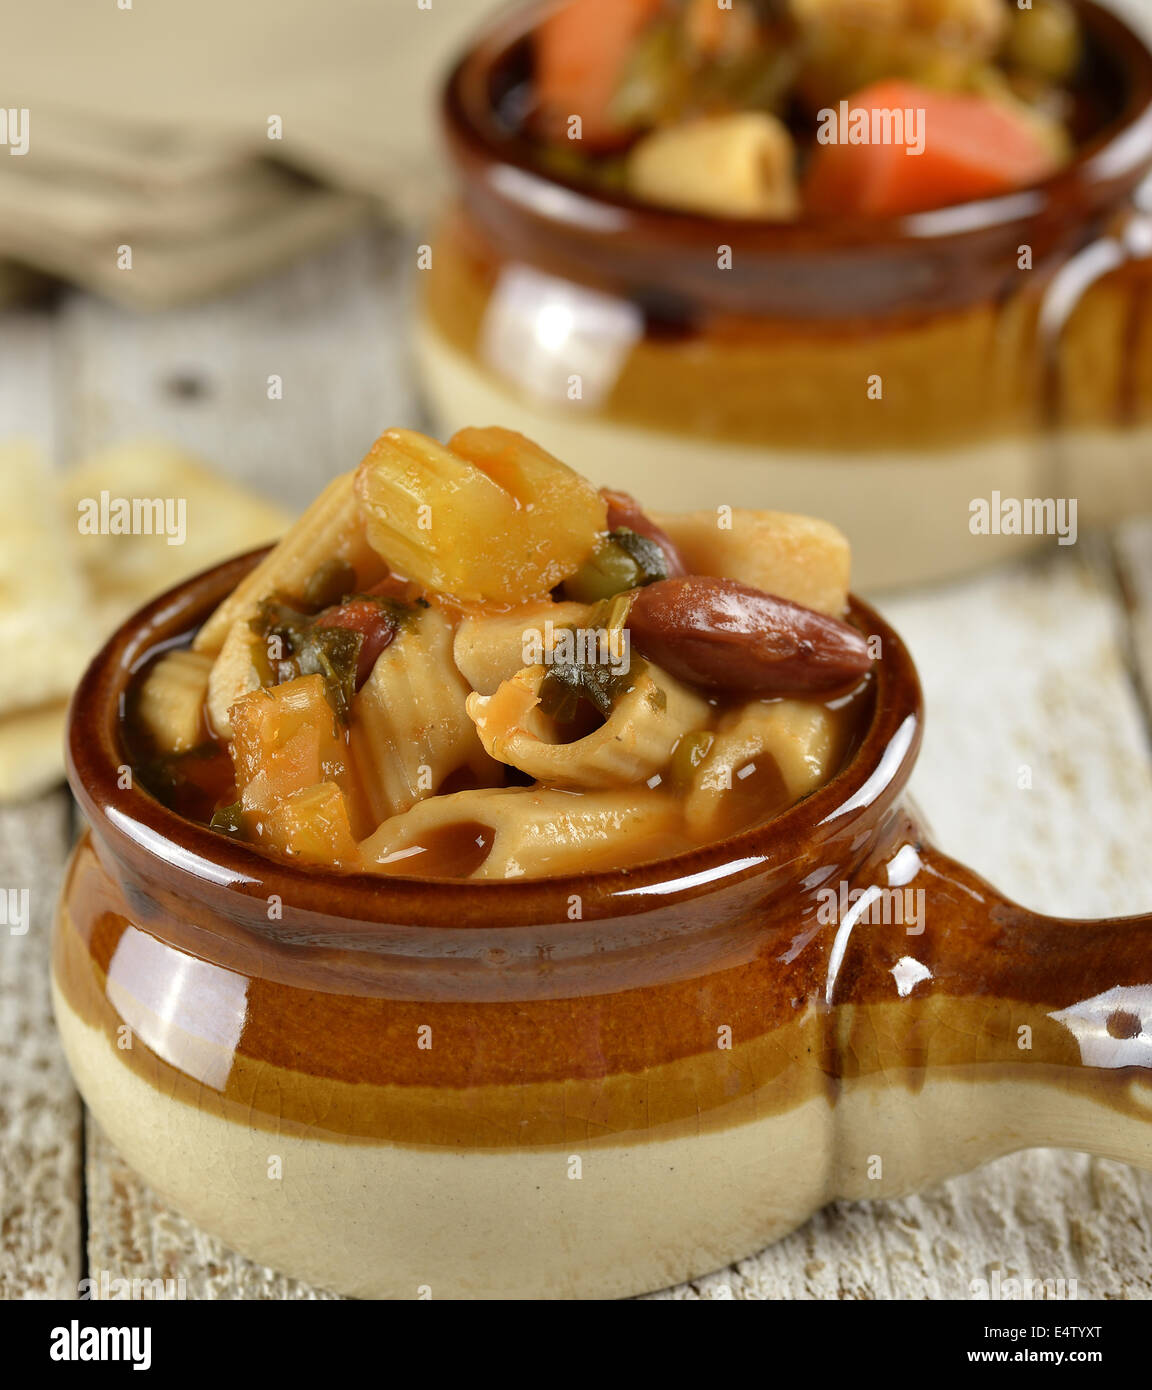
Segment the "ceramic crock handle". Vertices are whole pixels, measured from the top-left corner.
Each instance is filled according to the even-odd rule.
[[[1061,359],[1065,344],[1065,335],[1072,316],[1092,288],[1107,276],[1128,265],[1152,260],[1152,175],[1134,191],[1130,201],[1114,220],[1108,232],[1077,252],[1054,276],[1043,296],[1039,318],[1043,408],[1048,428],[1057,428],[1064,418],[1064,396]]]
[[[1152,916],[1080,921],[1047,917],[1015,904],[966,867],[937,850],[911,826],[902,843],[870,877],[875,897],[860,941],[858,923],[845,950],[835,1002],[849,1002],[850,1035],[840,1037],[840,1052],[862,1067],[919,1074],[922,1084],[943,1078],[976,1087],[969,1103],[998,1091],[1001,1138],[989,1134],[986,1155],[1037,1145],[1067,1146],[1152,1168]]]

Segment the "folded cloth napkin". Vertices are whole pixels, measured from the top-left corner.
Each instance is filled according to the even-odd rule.
[[[437,195],[435,102],[442,73],[494,0],[246,0],[181,0],[161,6],[130,0],[81,7],[72,0],[39,0],[12,10],[0,54],[0,296],[19,292],[27,278],[9,268],[32,268],[134,304],[158,308],[210,294],[270,270],[382,210],[395,217],[420,218]]]

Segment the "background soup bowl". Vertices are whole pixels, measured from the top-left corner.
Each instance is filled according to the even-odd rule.
[[[69,732],[70,781],[90,826],[74,852],[55,923],[53,986],[58,1025],[79,1090],[122,1155],[178,1209],[249,1256],[346,1295],[399,1297],[599,1297],[640,1293],[703,1274],[778,1239],[830,1199],[893,1195],[1027,1145],[1052,1142],[1152,1163],[1146,1106],[1152,1029],[1152,945],[1146,920],[1069,924],[1027,913],[927,845],[902,801],[922,732],[919,681],[899,636],[858,601],[853,621],[882,642],[872,713],[855,752],[834,780],[769,824],[658,864],[576,878],[487,884],[342,875],[281,863],[175,815],[126,777],[120,702],[148,653],[191,632],[257,559],[248,555],[167,593],[123,626],[94,661],[75,697]]]
[[[1078,1],[1093,70],[1111,112],[1097,135],[1055,178],[1016,193],[889,221],[805,220],[790,224],[720,219],[660,209],[589,189],[543,170],[533,147],[501,121],[498,103],[530,74],[529,33],[546,6],[535,4],[502,16],[482,33],[448,79],[442,106],[459,193],[433,239],[417,338],[423,378],[439,427],[490,419],[519,428],[596,481],[634,490],[659,507],[680,511],[734,503],[821,514],[852,534],[857,583],[864,588],[948,576],[1003,556],[1010,547],[969,533],[970,503],[977,498],[1078,497],[1080,524],[1105,521],[1152,504],[1152,339],[1147,314],[1152,223],[1132,212],[1132,196],[1152,167],[1152,54],[1124,22],[1085,0]]]

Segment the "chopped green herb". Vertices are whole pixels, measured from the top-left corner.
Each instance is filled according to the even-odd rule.
[[[609,539],[628,554],[642,574],[639,587],[668,578],[667,560],[663,550],[655,541],[628,528],[619,528],[610,533]]]
[[[582,701],[589,704],[606,720],[622,696],[635,687],[637,677],[644,668],[644,663],[633,663],[628,673],[622,673],[607,665],[573,662],[550,665],[539,687],[540,707],[543,713],[561,723],[570,723],[576,718]]]
[[[304,614],[273,598],[265,602],[250,626],[261,638],[266,671],[260,670],[263,685],[274,685],[303,676],[318,674],[322,676],[329,701],[342,723],[347,721],[356,685],[357,662],[364,635],[350,628],[318,626],[310,615]]]
[[[318,674],[323,677],[329,701],[342,722],[347,722],[356,688],[357,663],[364,637],[361,632],[343,628],[329,627],[312,627],[304,636],[296,654],[296,662],[300,676]]]
[[[348,563],[338,558],[332,558],[324,563],[311,577],[305,589],[302,600],[308,612],[316,612],[339,602],[356,589],[356,572]]]
[[[574,722],[584,695],[581,669],[574,665],[552,665],[548,670],[539,687],[540,709],[544,714],[560,723],[566,724]]]
[[[214,812],[209,823],[211,829],[230,835],[237,836],[242,833],[242,805],[239,800],[229,805],[217,808]]]
[[[594,554],[564,584],[565,597],[574,601],[590,603],[599,602],[668,577],[666,558],[658,544],[628,528],[617,528],[604,537]]]

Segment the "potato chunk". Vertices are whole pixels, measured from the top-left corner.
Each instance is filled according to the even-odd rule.
[[[391,569],[426,589],[467,602],[516,603],[544,595],[577,569],[594,549],[606,523],[606,504],[589,482],[513,430],[463,429],[446,446],[413,431],[389,430],[378,439],[358,469],[356,487],[370,542]]]
[[[276,834],[276,811],[296,794],[322,783],[334,783],[345,797],[348,813],[358,830],[367,820],[360,809],[362,797],[348,762],[346,739],[326,696],[322,676],[312,675],[246,694],[234,703],[229,714],[234,736],[230,745],[246,831],[254,840],[263,841]]]
[[[344,868],[358,867],[360,860],[359,848],[352,834],[345,795],[335,783],[325,782],[296,791],[265,814],[262,823],[262,843],[286,855],[310,864],[331,865]]]

